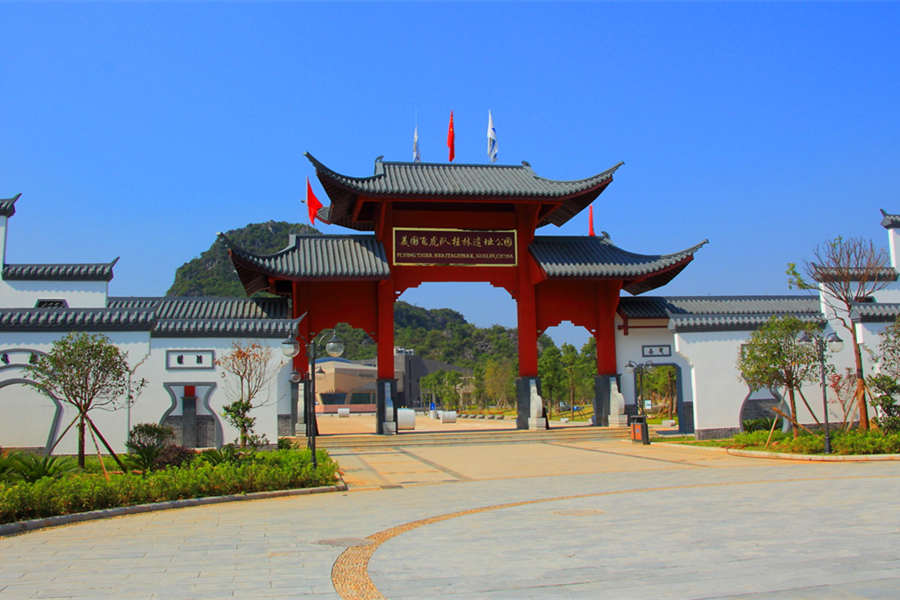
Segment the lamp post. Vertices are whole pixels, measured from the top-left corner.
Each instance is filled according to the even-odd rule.
[[[797,337],[797,342],[805,344],[813,344],[817,354],[817,358],[820,364],[820,368],[825,437],[824,442],[824,454],[831,454],[830,428],[828,418],[826,376],[825,367],[825,354],[826,342],[829,350],[833,353],[840,352],[843,347],[843,342],[833,330],[820,336],[812,336],[804,329]]]
[[[315,381],[316,373],[315,368],[316,352],[319,343],[324,337],[324,333],[330,330],[325,330],[317,335],[313,335],[307,343],[307,354],[309,361],[308,369],[309,383],[304,390],[304,420],[306,429],[307,445],[311,452],[313,466],[317,468],[316,445],[317,427],[315,411]],[[328,355],[336,358],[341,356],[344,350],[344,344],[336,337],[336,330],[331,329],[331,337],[325,345],[325,350]],[[298,355],[300,349],[299,342],[294,338],[289,337],[281,343],[281,350],[285,356],[292,359]],[[305,313],[295,321],[295,330],[306,314]],[[292,374],[292,380],[300,381],[299,372]],[[297,330],[296,335],[307,341]]]
[[[649,361],[637,363],[633,361],[628,361],[625,366],[629,370],[636,371],[638,375],[638,385],[640,392],[640,399],[638,402],[638,393],[635,394],[636,403],[638,404],[638,410],[639,414],[646,414],[643,407],[644,396],[643,381],[643,375],[645,370],[653,367],[653,363]]]

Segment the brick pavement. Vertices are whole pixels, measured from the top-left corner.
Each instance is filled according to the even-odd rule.
[[[895,598],[898,581],[900,511],[895,504],[900,468],[899,463],[811,464],[733,457],[719,450],[655,444],[648,447],[617,441],[393,448],[339,457],[352,488],[348,492],[188,508],[77,524],[0,539],[0,598],[339,598],[331,569],[345,598],[366,589],[371,597],[406,598],[458,597],[463,598]],[[349,548],[371,548],[370,556],[341,571],[341,558]]]

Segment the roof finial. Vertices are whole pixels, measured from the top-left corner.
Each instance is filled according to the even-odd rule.
[[[375,164],[374,175],[383,175],[384,171],[383,160],[384,156],[382,155],[376,157]]]

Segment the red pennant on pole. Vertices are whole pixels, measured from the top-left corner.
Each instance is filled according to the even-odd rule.
[[[315,225],[315,219],[319,209],[323,206],[314,194],[307,176],[307,190],[306,201],[309,213],[309,218],[312,225]]]
[[[589,210],[589,236],[594,237],[595,235],[594,227],[593,210],[593,205],[590,205]]]
[[[453,111],[451,111],[448,132],[447,144],[449,151],[449,162],[453,161],[455,157],[455,136],[453,118]]]

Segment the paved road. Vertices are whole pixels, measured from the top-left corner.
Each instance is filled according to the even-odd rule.
[[[900,510],[897,503],[900,463],[811,464],[732,457],[716,450],[655,444],[647,448],[621,441],[396,448],[339,455],[352,488],[348,492],[189,508],[89,522],[0,539],[0,600],[7,598],[516,598],[897,598],[900,587]]]

